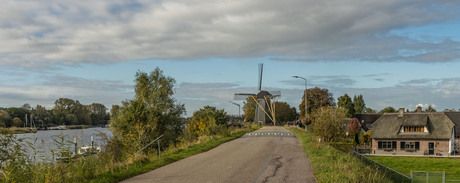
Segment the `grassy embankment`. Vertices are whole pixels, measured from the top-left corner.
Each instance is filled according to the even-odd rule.
[[[460,159],[444,158],[434,158],[412,157],[394,157],[370,156],[370,158],[382,164],[402,173],[410,177],[411,170],[418,171],[445,171],[446,176],[446,180],[460,180]]]
[[[69,160],[69,162],[55,161],[38,162],[33,159],[27,159],[27,156],[18,154],[18,156],[14,161],[6,162],[1,166],[0,175],[0,182],[94,182],[117,182],[149,171],[176,161],[207,151],[224,143],[237,138],[248,132],[261,128],[252,124],[242,129],[234,129],[224,136],[203,136],[196,141],[180,143],[168,148],[166,151],[161,152],[161,158],[153,151],[149,154],[143,154],[131,157],[123,161],[115,160],[109,152],[103,152],[93,156],[83,157]],[[11,134],[9,137],[12,138]]]
[[[326,143],[318,142],[318,138],[314,135],[298,128],[286,128],[294,133],[304,147],[305,153],[310,161],[317,182],[392,182],[374,168],[367,165],[357,158],[347,153],[338,150],[330,146]]]
[[[89,182],[97,183],[116,182],[144,173],[163,166],[185,158],[207,151],[216,147],[223,143],[227,142],[242,136],[243,135],[248,132],[255,131],[261,127],[254,127],[247,130],[240,131],[233,133],[229,136],[211,140],[201,143],[196,144],[185,148],[177,148],[171,149],[163,153],[160,158],[138,160],[138,161],[127,166],[121,167],[113,171],[109,171],[93,178]]]

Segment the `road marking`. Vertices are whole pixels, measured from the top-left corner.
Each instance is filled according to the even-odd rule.
[[[270,157],[267,163],[266,164],[255,179],[254,179],[252,183],[255,183],[257,180],[262,174],[268,166],[271,160],[272,160],[273,154],[273,152],[270,156]]]

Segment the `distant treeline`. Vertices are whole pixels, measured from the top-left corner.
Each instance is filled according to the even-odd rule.
[[[55,101],[53,109],[47,109],[39,104],[35,107],[31,107],[29,104],[25,104],[21,107],[0,108],[0,127],[23,127],[26,125],[30,127],[32,120],[36,127],[46,127],[62,125],[103,125],[107,124],[110,118],[110,113],[107,112],[107,108],[102,104],[98,103],[94,103],[89,105],[83,105],[78,100],[74,100],[67,98],[60,98]]]

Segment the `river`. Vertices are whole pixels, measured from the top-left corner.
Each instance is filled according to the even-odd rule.
[[[63,137],[65,146],[66,146],[73,151],[74,147],[74,139],[76,139],[78,147],[90,145],[91,137],[92,135],[94,144],[95,145],[103,147],[105,142],[103,136],[100,135],[101,133],[107,135],[107,137],[112,137],[112,132],[107,128],[88,128],[86,129],[81,129],[59,130],[40,130],[35,133],[16,134],[15,136],[18,138],[23,138],[34,146],[35,150],[26,144],[26,152],[32,159],[35,155],[36,161],[47,161],[52,160],[52,151],[57,152],[60,146],[63,148],[62,144],[58,143],[62,141],[60,137]],[[53,157],[56,158],[56,156]]]

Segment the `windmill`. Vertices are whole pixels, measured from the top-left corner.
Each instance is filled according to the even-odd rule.
[[[251,93],[235,93],[234,96],[235,100],[240,100],[248,98],[246,97],[251,97],[251,99],[255,101],[257,105],[255,111],[254,122],[261,123],[272,122],[276,125],[275,112],[275,107],[271,100],[276,97],[281,96],[281,92],[279,91],[273,91],[269,92],[264,90],[262,90],[262,83],[263,65],[261,62],[259,65],[259,69],[258,92],[257,94]]]

